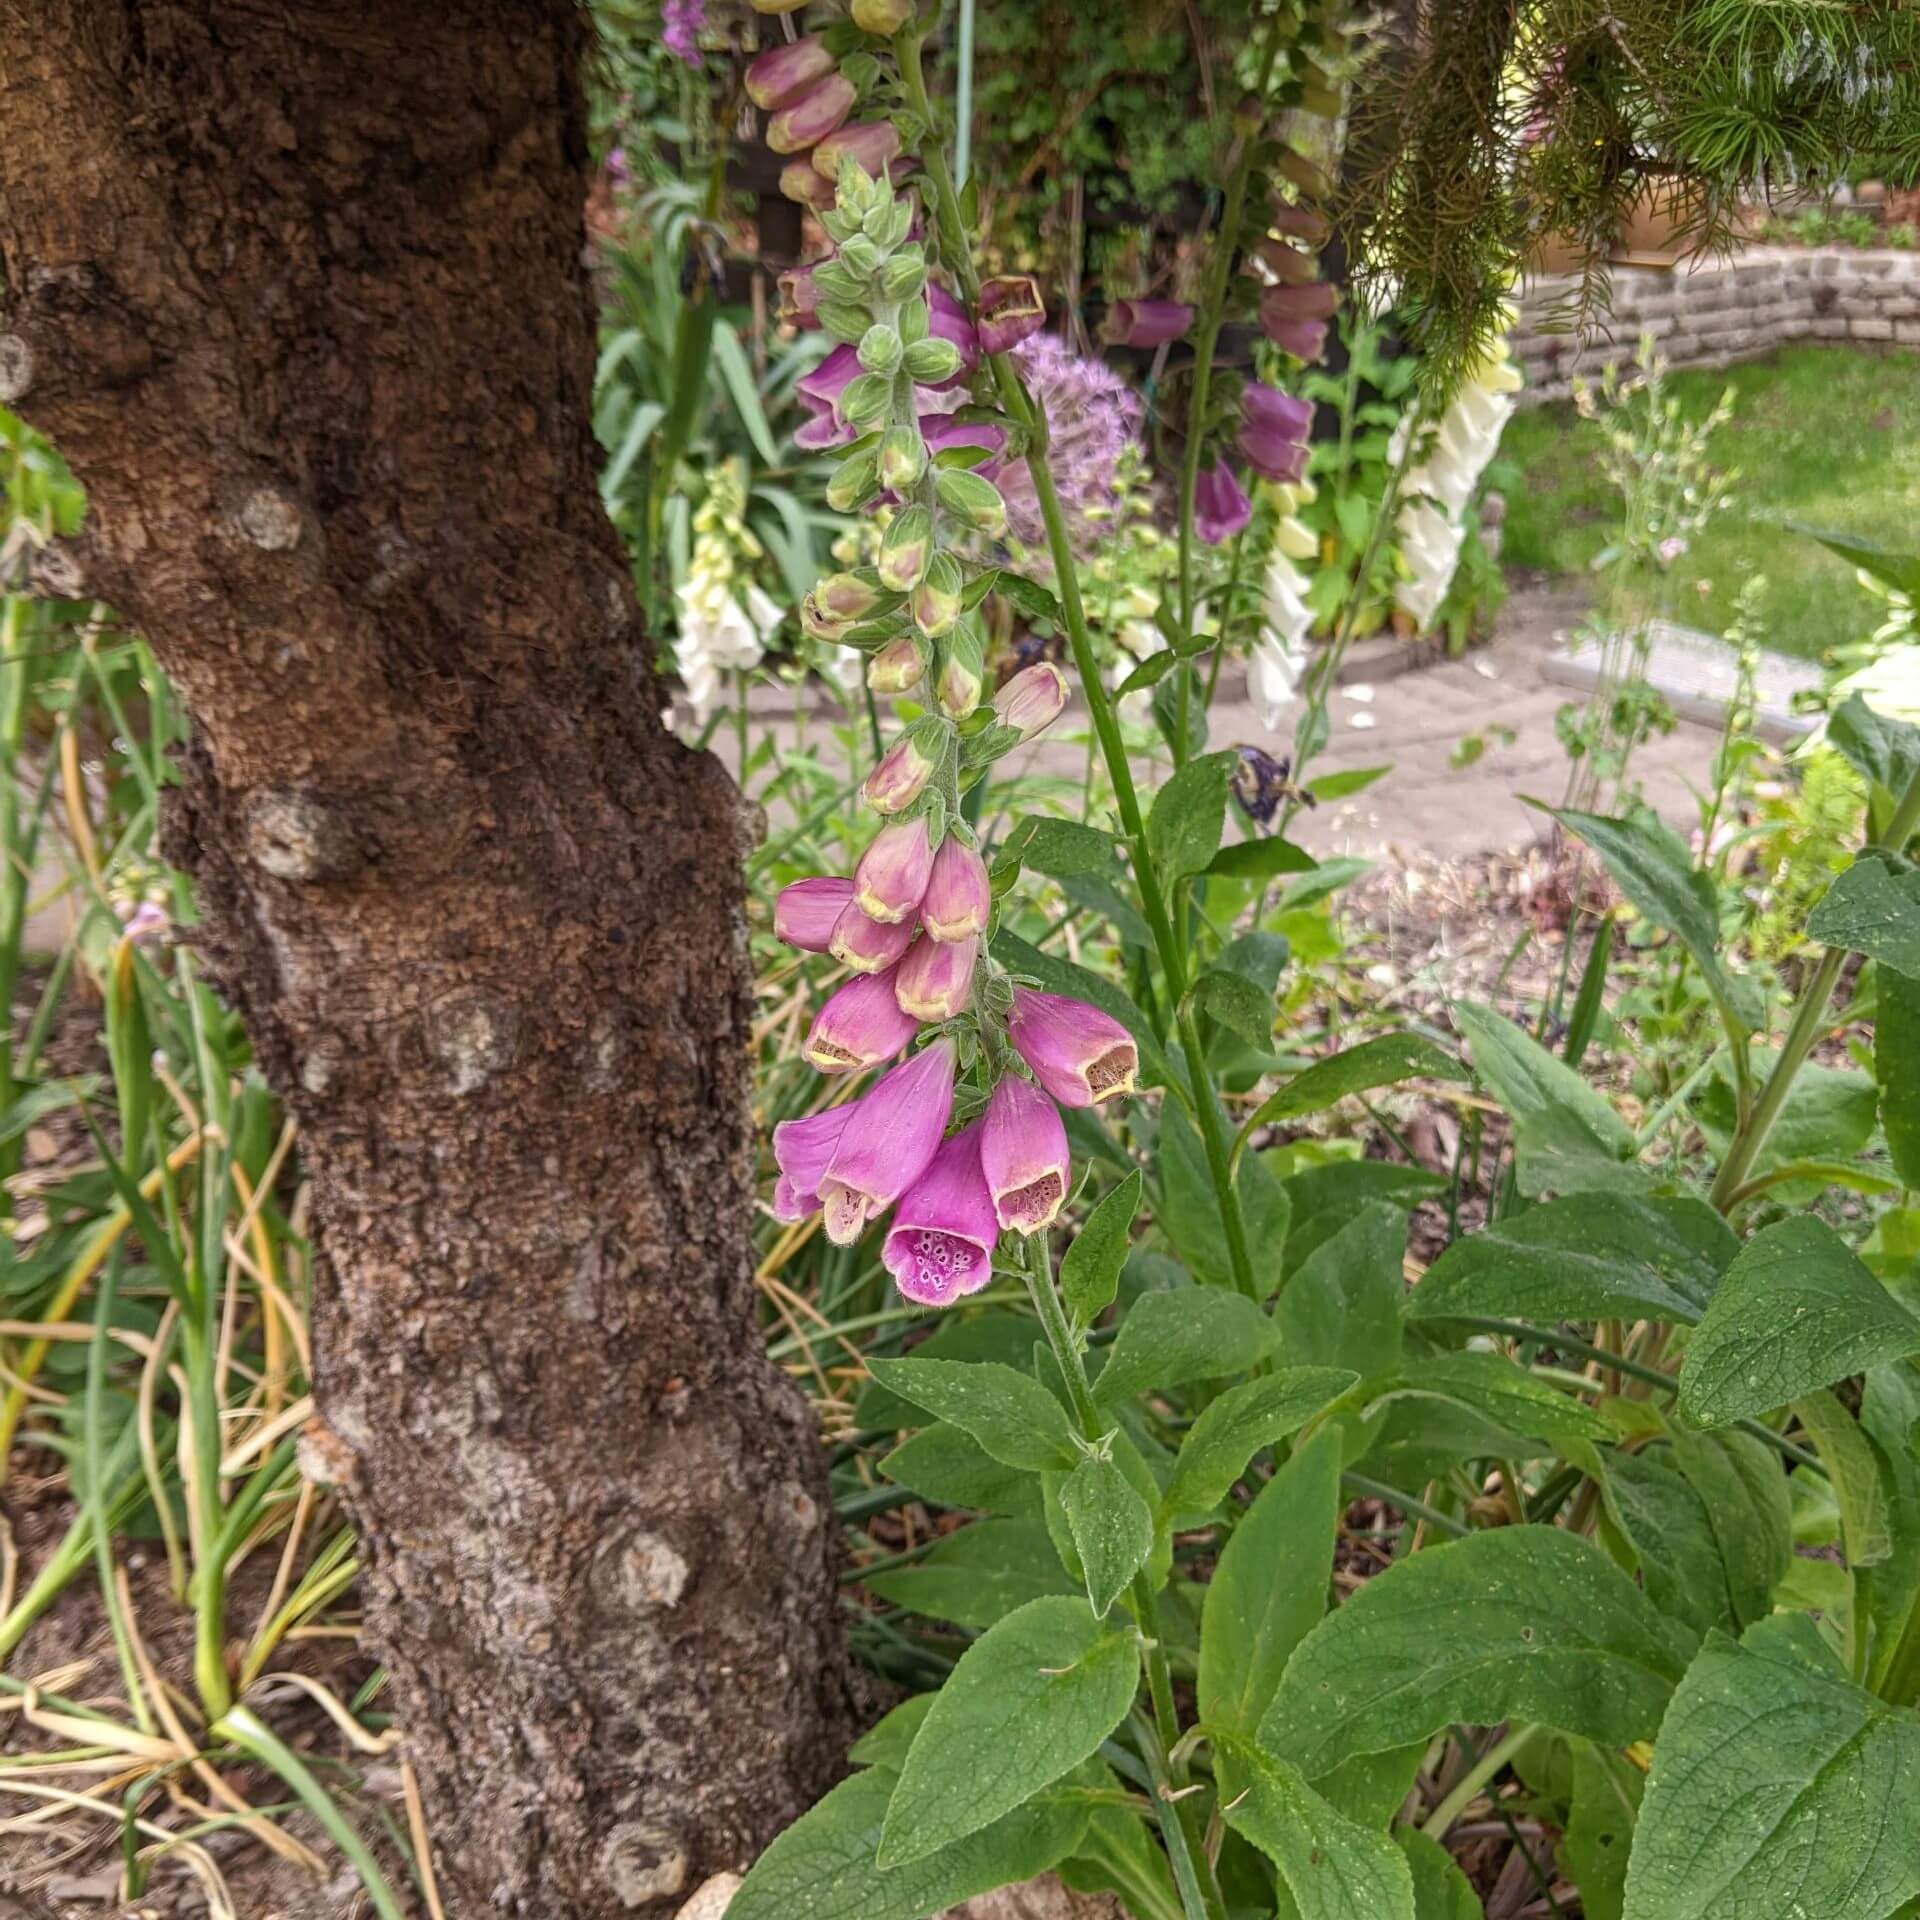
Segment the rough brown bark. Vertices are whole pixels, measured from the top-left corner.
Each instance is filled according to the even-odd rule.
[[[323,1256],[317,1330],[321,1439],[364,1535],[369,1640],[392,1666],[454,1913],[586,1917],[662,1910],[714,1870],[740,1866],[833,1777],[847,1724],[824,1479],[808,1410],[760,1353],[751,1287],[748,975],[739,902],[743,804],[720,768],[663,733],[621,552],[598,507],[587,426],[592,326],[583,262],[582,22],[572,0],[0,0],[0,394],[56,439],[91,493],[84,538],[40,568],[145,628],[197,721],[168,845],[198,881],[203,947],[301,1125]]]

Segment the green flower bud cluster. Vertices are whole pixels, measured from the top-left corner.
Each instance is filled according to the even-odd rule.
[[[893,501],[873,567],[827,577],[807,598],[801,614],[808,633],[868,652],[867,684],[879,694],[915,695],[950,721],[967,721],[982,705],[987,634],[978,609],[996,575],[966,556],[981,538],[997,540],[1006,532],[1006,505],[992,482],[966,465],[934,462],[921,429],[918,389],[952,381],[966,365],[960,346],[933,330],[925,252],[910,235],[911,210],[887,182],[843,161],[836,204],[821,221],[839,249],[836,259],[813,270],[819,323],[834,339],[854,348],[860,370],[839,396],[838,411],[861,434],[828,481],[827,502],[841,513],[877,507],[883,494]],[[1016,743],[1005,728],[970,729],[988,754]]]

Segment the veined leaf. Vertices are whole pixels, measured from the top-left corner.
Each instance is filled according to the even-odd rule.
[[[1146,825],[1146,843],[1164,885],[1171,887],[1183,878],[1205,869],[1220,847],[1230,778],[1238,756],[1229,751],[1206,755],[1188,762],[1156,794]]]
[[[877,1855],[881,1867],[898,1867],[935,1853],[1009,1814],[1093,1753],[1131,1707],[1139,1681],[1139,1638],[1131,1622],[1104,1632],[1084,1599],[1041,1598],[1010,1615],[970,1645],[939,1692],[916,1738],[889,1805]]]
[[[1825,944],[1863,953],[1887,969],[1911,976],[1920,976],[1920,869],[1887,853],[1864,853],[1838,875],[1807,920],[1807,934]]]
[[[1028,1519],[997,1519],[978,1522],[943,1537],[915,1564],[887,1569],[867,1577],[863,1584],[877,1597],[922,1615],[977,1629],[987,1629],[1035,1597],[1075,1594],[1077,1585],[1065,1575],[1044,1524]]]
[[[1874,1033],[1874,1063],[1879,1092],[1880,1119],[1894,1167],[1906,1187],[1920,1187],[1920,980],[1887,967],[1878,970]]]
[[[1347,1370],[1327,1367],[1287,1368],[1230,1389],[1203,1410],[1189,1431],[1162,1499],[1162,1514],[1170,1519],[1206,1513],[1223,1497],[1257,1451],[1291,1435],[1355,1384],[1357,1376]]]
[[[1087,1595],[1097,1617],[1103,1617],[1148,1559],[1154,1544],[1154,1519],[1148,1503],[1111,1459],[1084,1457],[1060,1486],[1059,1498],[1085,1578]]]
[[[1844,755],[1859,773],[1897,798],[1920,770],[1920,727],[1880,714],[1855,692],[1828,717],[1826,741]]]
[[[999,1363],[873,1358],[867,1363],[874,1378],[908,1402],[971,1434],[990,1456],[1008,1466],[1030,1470],[1072,1468],[1081,1454],[1061,1403],[1035,1380]]]
[[[1041,1510],[1039,1486],[1030,1473],[1005,1465],[991,1457],[969,1433],[944,1422],[927,1426],[880,1460],[880,1470],[889,1478],[936,1504],[1013,1516],[1038,1516]]]
[[[1363,1209],[1311,1253],[1288,1280],[1274,1311],[1281,1333],[1281,1349],[1290,1361],[1348,1368],[1367,1382],[1391,1375],[1399,1364],[1402,1346],[1403,1266],[1408,1228],[1407,1215],[1392,1203],[1374,1202]]]
[[[1136,1167],[1093,1209],[1065,1251],[1059,1271],[1060,1290],[1074,1319],[1083,1327],[1091,1323],[1115,1298],[1119,1276],[1129,1253],[1131,1226],[1142,1192],[1142,1176]]]
[[[1468,1077],[1458,1060],[1413,1032],[1380,1036],[1313,1064],[1264,1101],[1242,1128],[1243,1140],[1259,1127],[1324,1109],[1352,1094],[1418,1077],[1460,1080]]]
[[[1794,1401],[1795,1414],[1811,1436],[1828,1474],[1839,1508],[1848,1565],[1855,1570],[1885,1562],[1893,1552],[1888,1493],[1874,1446],[1855,1419],[1834,1394],[1822,1390]]]
[[[1406,1858],[1412,1878],[1415,1920],[1484,1920],[1484,1909],[1478,1896],[1447,1850],[1418,1829],[1402,1829],[1395,1837]]]
[[[1523,1436],[1543,1438],[1562,1446],[1573,1440],[1603,1441],[1613,1438],[1616,1431],[1600,1413],[1500,1354],[1470,1351],[1426,1356],[1406,1366],[1380,1396],[1382,1400],[1411,1396],[1440,1396],[1463,1404],[1505,1431]]]
[[[1134,1302],[1095,1385],[1094,1397],[1101,1407],[1110,1410],[1132,1400],[1143,1391],[1241,1372],[1265,1357],[1279,1341],[1279,1330],[1272,1319],[1245,1296],[1219,1288],[1184,1287],[1145,1294]]]
[[[1694,1645],[1694,1636],[1662,1616],[1641,1590],[1592,1543],[1554,1527],[1520,1526],[1482,1532],[1413,1554],[1366,1583],[1299,1644],[1260,1731],[1262,1748],[1295,1759],[1312,1779],[1354,1754],[1401,1745],[1457,1722],[1485,1726],[1511,1719],[1532,1720],[1615,1747],[1650,1736]]]

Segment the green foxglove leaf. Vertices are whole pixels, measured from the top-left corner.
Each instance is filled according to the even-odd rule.
[[[1073,1594],[1078,1588],[1063,1571],[1045,1525],[1037,1520],[989,1519],[943,1537],[914,1564],[878,1572],[865,1579],[866,1589],[877,1597],[915,1613],[977,1629],[987,1629],[1035,1597]]]
[[[1260,1127],[1325,1109],[1350,1095],[1418,1077],[1461,1081],[1467,1074],[1457,1059],[1415,1033],[1386,1034],[1320,1061],[1296,1076],[1265,1101],[1241,1129],[1244,1136]]]
[[[1445,1192],[1445,1178],[1424,1169],[1366,1160],[1337,1160],[1327,1164],[1307,1167],[1287,1177],[1283,1183],[1292,1208],[1283,1263],[1286,1271],[1295,1271],[1317,1247],[1347,1224],[1371,1201],[1381,1201],[1407,1212],[1421,1200]]]
[[[1920,976],[1920,869],[1887,853],[1864,853],[1836,878],[1807,920],[1807,934],[1825,944],[1863,953],[1887,969],[1911,976]]]
[[[930,1692],[911,1696],[890,1711],[853,1745],[848,1754],[849,1761],[860,1767],[882,1766],[897,1775],[927,1713],[931,1709],[935,1695]]]
[[[1624,1920],[1781,1920],[1792,1914],[1819,1920],[1883,1920],[1920,1891],[1920,1823],[1912,1815],[1920,1793],[1920,1717],[1885,1705],[1850,1682],[1826,1655],[1810,1622],[1792,1616],[1786,1631],[1753,1630],[1744,1645],[1713,1635],[1679,1685],[1660,1730],[1628,1872]]]
[[[1408,1226],[1406,1214],[1396,1205],[1376,1203],[1367,1207],[1312,1252],[1289,1279],[1274,1310],[1283,1352],[1290,1362],[1345,1367],[1367,1381],[1391,1376],[1399,1365],[1403,1341],[1401,1310],[1404,1294],[1403,1267]]]
[[[1499,1528],[1423,1550],[1368,1581],[1298,1646],[1260,1732],[1262,1748],[1295,1760],[1312,1779],[1354,1753],[1378,1751],[1429,1735],[1454,1722],[1490,1726],[1509,1719],[1533,1720],[1616,1747],[1651,1735],[1696,1641],[1692,1633],[1664,1618],[1639,1588],[1592,1543],[1554,1527]]]
[[[1455,1020],[1472,1048],[1474,1066],[1513,1121],[1519,1181],[1526,1193],[1590,1191],[1635,1192],[1644,1190],[1647,1176],[1633,1163],[1636,1151],[1635,1135],[1602,1094],[1511,1022],[1490,1010],[1464,1001],[1453,1008]]]
[[[1920,727],[1878,713],[1856,692],[1829,715],[1826,731],[1827,743],[1840,751],[1862,776],[1898,797],[1920,770]]]
[[[1920,1698],[1920,1633],[1914,1625],[1920,1613],[1920,1449],[1920,1372],[1904,1363],[1868,1371],[1858,1413],[1860,1426],[1875,1444],[1885,1467],[1891,1522],[1892,1552],[1885,1561],[1862,1569],[1855,1577],[1871,1638],[1867,1679],[1873,1690],[1884,1698],[1912,1701]]]
[[[867,1363],[873,1377],[904,1400],[971,1434],[988,1454],[1005,1465],[1034,1471],[1071,1468],[1080,1456],[1075,1434],[1059,1401],[1035,1380],[1000,1363],[874,1358]]]
[[[1820,1391],[1794,1401],[1795,1416],[1812,1437],[1838,1504],[1848,1565],[1856,1570],[1886,1562],[1893,1550],[1888,1489],[1874,1445],[1840,1400],[1830,1392]]]
[[[1137,1169],[1129,1173],[1092,1211],[1067,1247],[1060,1266],[1059,1285],[1068,1308],[1079,1326],[1089,1325],[1115,1298],[1119,1277],[1129,1253],[1131,1229],[1142,1191],[1142,1176]]]
[[[1219,1289],[1190,1286],[1144,1294],[1131,1307],[1095,1385],[1094,1398],[1103,1409],[1118,1408],[1148,1389],[1165,1389],[1193,1381],[1243,1372],[1267,1356],[1279,1341],[1279,1330],[1269,1315],[1244,1296]]]
[[[1446,1849],[1417,1829],[1404,1829],[1395,1836],[1410,1869],[1416,1920],[1484,1920],[1484,1909],[1477,1894]]]
[[[994,1310],[969,1313],[952,1311],[942,1317],[929,1336],[914,1348],[914,1358],[965,1361],[995,1360],[1021,1371],[1031,1371],[1035,1323],[1030,1316]],[[916,1425],[915,1411],[910,1404],[869,1378],[854,1403],[854,1424],[864,1430],[882,1430]]]
[[[1174,1474],[1162,1498],[1162,1514],[1170,1518],[1207,1513],[1227,1492],[1257,1451],[1289,1436],[1357,1383],[1352,1371],[1326,1367],[1286,1368],[1228,1390],[1203,1410],[1190,1429],[1178,1456]]]
[[[1038,1516],[1041,1510],[1039,1486],[1028,1472],[1006,1466],[991,1456],[970,1433],[945,1423],[935,1423],[912,1436],[878,1463],[884,1475],[934,1504],[1020,1517]]]
[[[1695,1486],[1655,1449],[1641,1455],[1608,1451],[1603,1486],[1608,1513],[1634,1550],[1646,1593],[1662,1611],[1687,1624],[1696,1634],[1735,1626],[1723,1564],[1706,1506]]]
[[[1221,848],[1205,870],[1210,874],[1252,881],[1265,881],[1283,873],[1310,872],[1316,864],[1312,856],[1289,841],[1276,835],[1239,842]]]
[[[1334,1809],[1312,1789],[1296,1767],[1230,1735],[1220,1741],[1222,1815],[1274,1862],[1302,1920],[1415,1920],[1412,1878],[1405,1857],[1384,1834],[1364,1828]]]
[[[1258,1051],[1271,1047],[1275,1006],[1272,991],[1263,992],[1255,982],[1221,967],[1202,972],[1190,989],[1194,1007]]]
[[[727,1909],[728,1920],[917,1920],[1002,1885],[1023,1881],[1055,1865],[1077,1846],[1086,1826],[1086,1806],[1065,1798],[1032,1800],[962,1838],[889,1868],[875,1863],[894,1782],[892,1772],[875,1769],[846,1780],[774,1840],[753,1867]]]
[[[1409,1319],[1435,1319],[1468,1315],[1546,1321],[1642,1316],[1692,1325],[1702,1316],[1740,1244],[1719,1214],[1698,1200],[1576,1194],[1537,1207],[1455,1241],[1428,1270],[1405,1303]]]
[[[1768,1616],[1776,1586],[1789,1569],[1793,1551],[1791,1501],[1786,1479],[1774,1450],[1756,1436],[1738,1431],[1707,1434],[1677,1432],[1671,1444],[1677,1466],[1702,1499],[1724,1571],[1730,1612],[1737,1631]]]
[[[1161,1109],[1159,1159],[1162,1199],[1159,1223],[1195,1278],[1208,1286],[1231,1287],[1234,1283],[1223,1225],[1203,1143],[1184,1110],[1168,1101]],[[1257,1291],[1263,1299],[1278,1285],[1290,1207],[1284,1188],[1258,1156],[1244,1156],[1235,1177]],[[1213,1098],[1211,1089],[1203,1087],[1203,1097]]]
[[[1812,1215],[1797,1215],[1755,1234],[1733,1261],[1689,1346],[1680,1377],[1679,1407],[1686,1418],[1700,1426],[1718,1426],[1771,1411],[1861,1370],[1920,1350],[1920,1323],[1902,1309],[1832,1229]]]
[[[1128,1809],[1098,1805],[1092,1809],[1085,1832],[1073,1855],[1057,1867],[1058,1878],[1069,1888],[1080,1893],[1113,1893],[1120,1897],[1123,1912],[1140,1920],[1182,1920],[1182,1907],[1166,1857],[1151,1826]]]
[[[1341,1440],[1336,1428],[1327,1427],[1300,1446],[1263,1489],[1234,1528],[1205,1592],[1198,1677],[1199,1713],[1206,1725],[1251,1739],[1273,1697],[1293,1648],[1324,1615],[1328,1596],[1340,1499]]]
[[[1060,1485],[1059,1497],[1085,1578],[1088,1598],[1097,1617],[1104,1618],[1111,1606],[1148,1559],[1154,1543],[1153,1514],[1147,1502],[1113,1461],[1087,1456]]]
[[[1403,1367],[1381,1398],[1440,1396],[1470,1408],[1502,1431],[1520,1436],[1544,1438],[1561,1447],[1574,1440],[1600,1441],[1615,1438],[1615,1429],[1597,1411],[1532,1374],[1503,1355],[1479,1352],[1429,1354]]]
[[[1638,1810],[1644,1790],[1644,1775],[1627,1761],[1581,1740],[1571,1741],[1572,1781],[1570,1808],[1561,1850],[1568,1872],[1579,1889],[1587,1920],[1622,1920],[1626,1875]]]
[[[939,1692],[906,1761],[887,1813],[877,1855],[881,1867],[898,1867],[934,1853],[1004,1817],[1091,1755],[1130,1709],[1139,1681],[1139,1638],[1131,1622],[1105,1632],[1084,1599],[1041,1598],[1010,1615],[970,1645]]]
[[[1727,972],[1720,955],[1720,899],[1712,876],[1694,866],[1686,843],[1649,811],[1625,819],[1561,809],[1554,817],[1594,848],[1630,903],[1649,921],[1673,934],[1696,964],[1716,1002],[1741,1030],[1749,1033],[1764,1024],[1764,1004],[1754,981]]]
[[[1905,1187],[1920,1187],[1920,980],[1889,968],[1878,969],[1874,1032],[1874,1068],[1879,1091],[1879,1116],[1893,1165]]]
[[[1053,816],[1028,816],[1007,836],[1000,858],[1016,860],[1027,869],[1054,877],[1111,871],[1117,863],[1117,848],[1112,836],[1086,824]]]
[[[1228,750],[1191,760],[1171,777],[1155,796],[1146,825],[1146,843],[1164,888],[1171,889],[1180,879],[1203,870],[1215,856],[1222,838],[1229,782],[1239,756]]]

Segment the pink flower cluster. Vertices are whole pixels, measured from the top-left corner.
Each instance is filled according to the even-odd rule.
[[[786,197],[818,209],[833,206],[841,163],[850,158],[871,176],[893,171],[903,149],[899,133],[887,119],[848,123],[859,95],[853,83],[840,70],[838,60],[818,35],[811,35],[769,48],[749,65],[744,82],[750,100],[769,114],[766,143],[776,153],[792,157],[780,176],[780,190]]]

